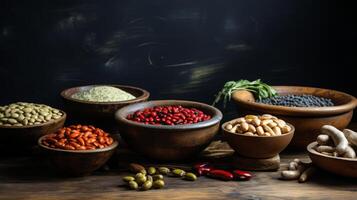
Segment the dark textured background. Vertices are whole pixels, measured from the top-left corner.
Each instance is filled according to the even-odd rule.
[[[27,101],[40,102],[60,107],[59,91],[68,87],[99,83],[126,84],[145,88],[151,92],[151,99],[190,99],[209,103],[213,101],[213,96],[227,80],[252,79],[260,78],[273,85],[304,85],[330,88],[344,91],[357,96],[357,81],[352,69],[356,67],[355,50],[355,10],[351,1],[303,0],[215,0],[140,0],[96,0],[56,0],[38,1],[0,0],[0,90],[0,105],[15,101]]]

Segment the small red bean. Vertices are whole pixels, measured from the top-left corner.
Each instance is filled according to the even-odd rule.
[[[151,108],[146,108],[141,111],[137,111],[127,116],[127,119],[138,122],[147,124],[160,125],[171,125],[188,124],[192,124],[208,120],[212,117],[195,108],[187,108],[180,106],[172,105],[174,106],[159,106]]]

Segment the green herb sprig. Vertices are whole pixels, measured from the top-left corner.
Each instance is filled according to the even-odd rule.
[[[252,92],[255,98],[260,100],[263,99],[277,96],[277,93],[275,89],[267,84],[258,79],[259,80],[252,81],[244,80],[234,81],[230,81],[226,82],[223,88],[218,93],[213,103],[214,106],[217,103],[223,98],[224,106],[225,107],[227,102],[231,99],[231,96],[234,91],[239,90],[246,90]]]

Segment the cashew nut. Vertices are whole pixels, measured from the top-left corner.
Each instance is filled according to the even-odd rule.
[[[324,145],[328,144],[328,143],[330,139],[331,138],[327,135],[321,134],[317,137],[317,143],[320,145]]]
[[[293,161],[289,163],[288,171],[289,169],[290,171],[293,170],[297,170],[298,164],[299,163]]]
[[[344,135],[344,133],[340,131],[336,128],[330,125],[324,125],[323,127],[322,125],[321,131],[324,135],[325,134],[329,135],[332,139],[336,147],[336,150],[339,155],[343,155],[346,153],[348,145],[348,141]]]
[[[309,167],[303,172],[299,178],[299,183],[303,183],[307,181],[312,175],[316,170],[316,168],[312,166]]]
[[[335,152],[335,148],[331,146],[323,145],[316,147],[316,151],[320,152],[320,153],[324,152],[328,153],[332,153]]]
[[[354,150],[351,146],[348,146],[346,150],[346,152],[343,156],[343,157],[348,158],[356,158],[356,154]]]
[[[304,171],[306,167],[304,167],[306,166],[301,164],[299,165],[298,165],[296,170],[287,170],[281,171],[281,178],[285,180],[291,180],[298,179],[303,171]]]
[[[349,129],[344,129],[343,132],[349,143],[357,147],[357,132],[353,131]]]

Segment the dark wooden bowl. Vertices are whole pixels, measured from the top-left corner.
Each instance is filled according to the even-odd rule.
[[[268,113],[276,116],[292,124],[296,130],[292,141],[289,146],[295,148],[302,150],[305,149],[308,144],[314,141],[319,133],[319,131],[322,126],[327,124],[332,125],[339,129],[343,129],[348,125],[352,118],[353,110],[357,105],[357,101],[355,97],[345,93],[333,90],[309,87],[289,86],[274,86],[274,87],[280,95],[295,94],[310,94],[316,96],[328,98],[332,99],[336,106],[326,107],[290,107],[270,105],[248,101],[249,100],[241,98],[238,92],[232,93],[232,100],[236,103],[238,112],[242,116],[246,114],[257,114],[259,115]]]
[[[250,136],[242,134],[234,133],[230,132],[225,129],[226,125],[232,121],[228,121],[221,126],[224,138],[233,149],[239,154],[246,157],[251,158],[271,158],[277,155],[286,148],[292,139],[294,134],[294,128],[291,124],[287,124],[293,129],[288,133],[277,136]]]
[[[67,116],[65,112],[59,111],[63,114],[60,118],[41,124],[37,125],[19,126],[6,126],[0,125],[0,133],[1,137],[0,142],[1,149],[6,149],[10,145],[13,152],[13,146],[16,146],[16,151],[19,150],[29,149],[32,147],[37,145],[37,140],[42,136],[56,131],[60,128],[63,127]]]
[[[314,165],[322,169],[332,173],[348,177],[352,177],[357,178],[357,159],[356,159],[337,157],[328,156],[320,153],[314,150],[314,149],[317,144],[317,142],[313,142],[307,146],[308,153],[311,160]]]
[[[114,115],[117,110],[121,108],[130,104],[146,101],[149,97],[149,92],[143,89],[135,87],[122,85],[109,85],[123,90],[131,94],[137,98],[130,100],[125,101],[103,102],[97,102],[85,101],[72,98],[71,96],[79,91],[88,90],[92,88],[100,85],[89,85],[87,86],[83,86],[70,88],[62,91],[61,95],[64,101],[65,111],[75,118],[84,123],[91,123],[99,121],[103,122],[107,121],[114,122]]]
[[[38,145],[43,152],[45,160],[49,162],[49,163],[54,169],[62,174],[72,176],[83,176],[90,175],[94,171],[98,169],[106,163],[110,158],[115,151],[116,147],[118,146],[118,142],[115,140],[111,146],[100,149],[90,150],[67,150],[51,148],[46,146],[42,144],[42,140],[43,140],[45,136],[42,136],[38,141]]]
[[[137,152],[157,160],[180,160],[194,156],[201,151],[208,145],[219,130],[219,124],[223,114],[217,109],[206,104],[191,101],[175,100],[159,100],[157,101],[151,101],[130,105],[123,108],[116,112],[116,118],[121,136],[131,149]],[[156,106],[164,106],[166,105],[181,105],[185,107],[190,107],[199,109],[213,117],[209,120],[195,124],[170,126],[168,125],[148,125],[125,119],[128,115],[133,113],[138,110]]]

